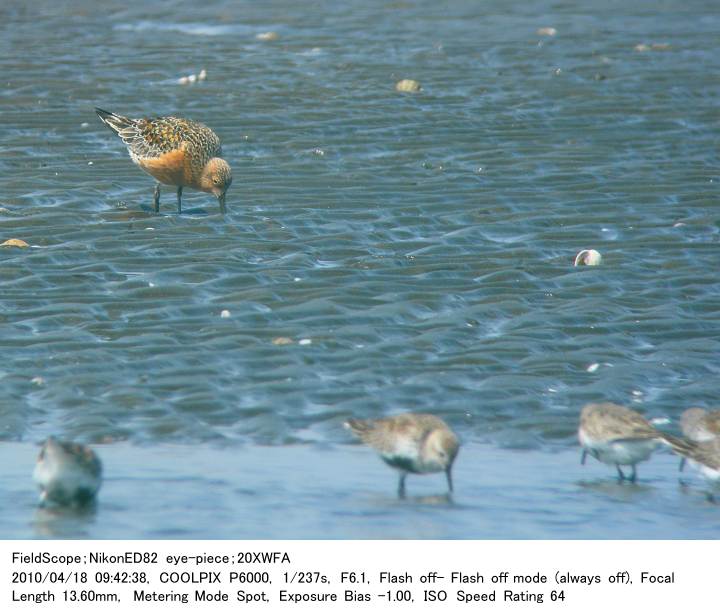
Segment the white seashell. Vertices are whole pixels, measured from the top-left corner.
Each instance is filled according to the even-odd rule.
[[[574,266],[584,265],[589,266],[596,266],[601,264],[602,258],[601,254],[597,251],[593,249],[588,249],[580,251],[577,255],[574,262]]]

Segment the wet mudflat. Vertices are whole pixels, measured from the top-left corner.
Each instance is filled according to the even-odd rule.
[[[0,241],[19,238],[29,245],[0,247],[0,493],[4,538],[53,536],[122,537],[412,537],[435,538],[718,537],[719,509],[677,487],[677,459],[661,453],[639,468],[639,486],[617,486],[611,469],[592,461],[581,468],[575,434],[579,410],[585,403],[607,399],[674,422],[686,406],[716,406],[720,348],[717,117],[720,17],[713,2],[558,3],[454,2],[372,3],[176,3],[171,10],[138,2],[92,3],[2,5],[0,129]],[[95,105],[133,117],[174,113],[204,122],[217,131],[235,175],[224,217],[210,195],[185,191],[183,216],[176,216],[173,189],[164,190],[160,215],[152,211],[153,180],[134,167],[121,143],[97,120]],[[436,412],[463,438],[454,503],[396,502],[394,474],[341,428],[348,415],[375,417],[403,411]],[[89,520],[45,519],[35,511],[36,494],[30,479],[37,442],[50,434],[96,445],[108,473],[97,511]],[[408,479],[408,493],[442,494],[440,475]],[[573,267],[574,256],[584,248],[602,252],[600,267]],[[396,91],[401,79],[417,80],[420,91]],[[206,69],[205,80],[179,82]]]

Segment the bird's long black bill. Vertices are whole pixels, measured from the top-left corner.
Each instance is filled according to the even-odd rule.
[[[219,206],[220,206],[221,213],[225,214],[226,212],[226,196],[227,195],[223,194],[218,197]]]
[[[583,450],[581,458],[581,465],[584,465],[586,461],[587,454],[587,450]]]
[[[451,494],[453,491],[453,484],[451,471],[451,467],[448,467],[447,471],[446,469],[446,474],[449,491]]]

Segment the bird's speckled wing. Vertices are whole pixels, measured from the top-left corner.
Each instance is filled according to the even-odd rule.
[[[158,158],[166,154],[184,147],[198,158],[197,164],[202,164],[211,158],[221,155],[220,140],[211,129],[202,124],[174,117],[170,116],[161,118],[133,120],[126,126],[119,130],[118,134],[127,146],[132,156],[139,159]]]
[[[355,434],[360,437],[362,441],[371,446],[383,456],[394,455],[400,450],[404,450],[409,447],[417,448],[432,430],[445,427],[444,423],[436,416],[420,414],[402,414],[374,420],[350,420],[348,423]]]
[[[720,439],[715,439],[715,440],[695,445],[691,449],[686,455],[692,459],[714,470],[720,470]]]
[[[182,151],[189,153],[193,167],[201,167],[211,158],[221,156],[220,140],[212,130],[203,124],[189,120],[170,116],[147,119],[133,119],[97,108],[96,112],[103,122],[122,139],[134,161],[158,159],[173,152]]]
[[[662,435],[640,414],[630,409],[614,404],[607,403],[603,404],[589,405],[593,410],[583,414],[581,425],[582,429],[591,437],[601,440],[616,440],[658,438]]]

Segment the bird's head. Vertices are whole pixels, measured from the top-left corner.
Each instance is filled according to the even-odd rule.
[[[232,183],[232,172],[230,166],[224,159],[215,157],[209,160],[205,166],[201,179],[201,186],[202,190],[213,194],[218,198],[222,212],[225,212],[225,199],[226,193]]]
[[[451,467],[459,450],[460,444],[457,438],[451,431],[444,429],[436,429],[431,432],[426,439],[425,448],[425,452],[426,461],[437,467],[437,470],[445,470]]]

